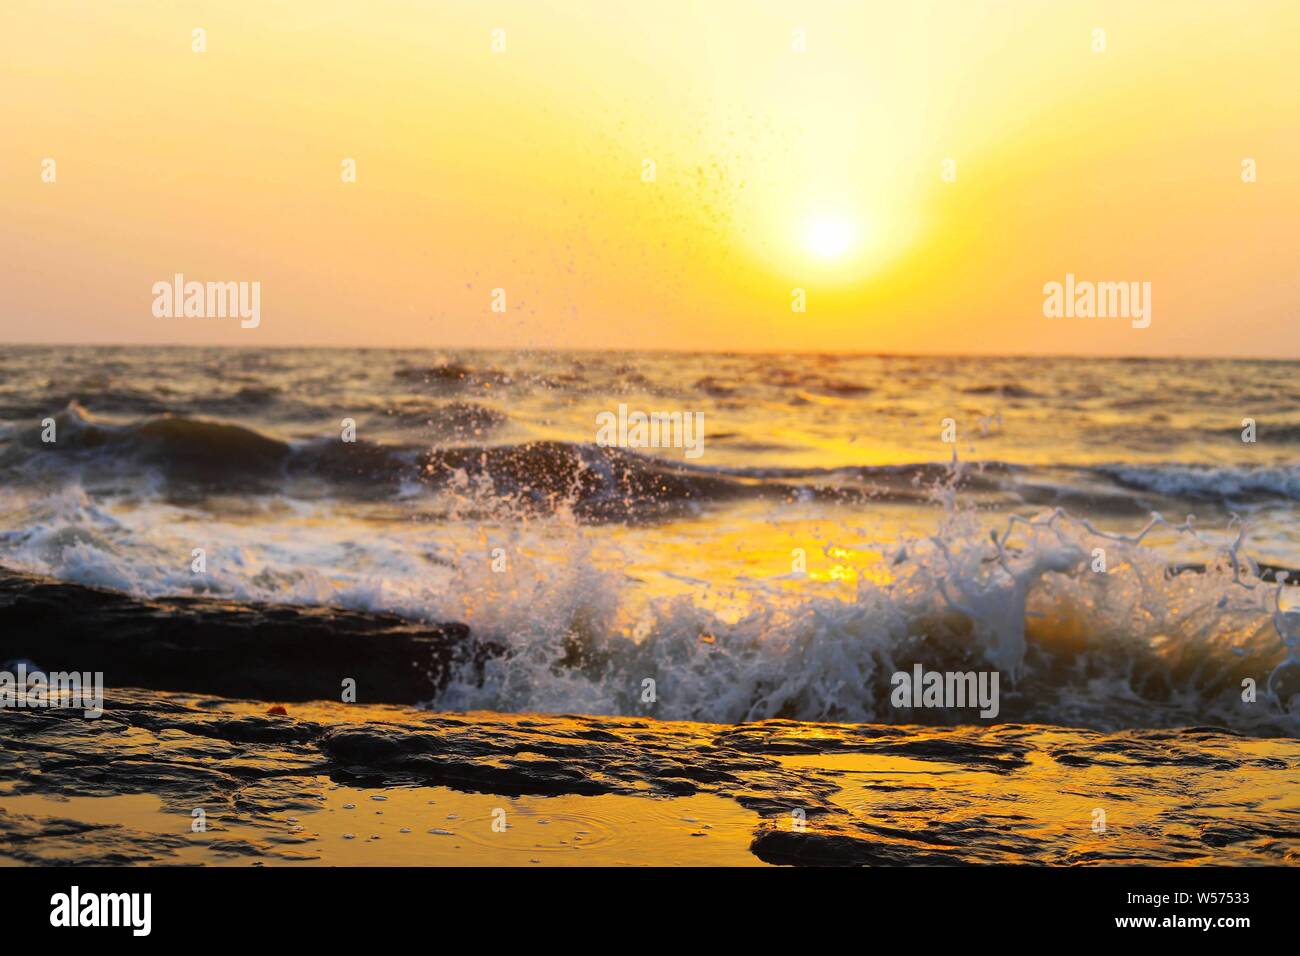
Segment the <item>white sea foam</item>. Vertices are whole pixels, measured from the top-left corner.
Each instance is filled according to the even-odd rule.
[[[1300,733],[1300,615],[1281,586],[1259,580],[1249,565],[1240,532],[1195,542],[1220,554],[1205,573],[1167,574],[1173,552],[1155,539],[1195,535],[1192,525],[1108,536],[1060,511],[1007,521],[948,508],[931,535],[876,542],[893,559],[883,584],[862,576],[853,590],[814,580],[790,589],[787,574],[734,576],[724,601],[697,585],[711,575],[666,573],[679,584],[671,594],[646,588],[647,573],[620,551],[621,537],[559,516],[545,521],[428,525],[344,517],[324,504],[268,501],[249,514],[206,515],[158,502],[98,502],[73,487],[36,499],[0,498],[11,531],[0,535],[0,561],[9,566],[143,595],[210,593],[240,599],[389,611],[424,620],[464,620],[478,637],[505,645],[508,654],[489,663],[482,683],[460,674],[432,704],[438,708],[642,714],[659,718],[731,721],[776,717],[861,721],[963,719],[959,714],[901,713],[889,706],[889,674],[918,662],[930,669],[996,668],[1003,676],[1003,719],[1112,728],[1213,722],[1257,732]],[[206,548],[207,573],[196,578],[189,563],[195,545]],[[489,556],[495,546],[510,556],[508,573],[494,572]],[[1242,681],[1250,679],[1260,690],[1257,702],[1242,701]],[[1105,548],[1107,573],[1093,571],[1095,548]],[[654,681],[654,702],[642,699],[647,680]]]
[[[1163,464],[1159,465],[1117,465],[1100,467],[1094,470],[1127,486],[1168,496],[1196,499],[1229,500],[1256,497],[1276,497],[1300,501],[1300,466],[1263,466],[1245,467]]]

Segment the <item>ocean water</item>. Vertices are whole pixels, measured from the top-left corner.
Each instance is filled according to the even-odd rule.
[[[479,679],[454,679],[431,708],[639,715],[721,722],[761,719],[949,723],[978,721],[974,712],[893,707],[890,676],[901,669],[998,670],[1004,720],[1111,729],[1214,723],[1252,734],[1300,733],[1300,604],[1279,574],[1300,565],[1295,509],[1300,496],[1300,365],[1286,362],[785,355],[7,347],[0,354],[0,565],[146,596],[184,594],[393,612],[420,620],[460,620],[508,649]],[[629,411],[702,413],[704,442],[697,458],[680,448],[606,448],[597,443],[598,415]],[[1255,682],[1257,700],[1243,700],[1243,682]]]

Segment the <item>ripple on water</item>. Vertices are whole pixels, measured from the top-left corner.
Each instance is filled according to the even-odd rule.
[[[395,787],[379,793],[340,785],[327,791],[323,810],[298,817],[308,834],[328,847],[325,851],[334,863],[388,865],[530,865],[535,861],[549,865],[635,864],[653,860],[660,865],[762,865],[748,850],[758,815],[728,799],[708,793],[668,800],[626,795],[505,797],[426,787]],[[382,796],[386,808],[383,817],[368,811],[364,801]],[[362,820],[370,839],[353,839]]]

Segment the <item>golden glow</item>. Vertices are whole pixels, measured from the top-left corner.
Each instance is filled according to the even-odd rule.
[[[856,224],[843,217],[831,216],[819,216],[809,223],[805,236],[807,247],[815,254],[824,258],[839,258],[851,249],[857,241],[859,231]]]
[[[0,6],[0,81],[5,107],[5,149],[0,152],[0,341],[642,348],[1300,355],[1292,263],[1300,183],[1289,171],[1300,145],[1300,95],[1291,40],[1300,30],[1300,6],[1281,0],[1252,0],[1248,14],[1220,4],[1134,4],[1129,0],[922,0],[899,2],[570,3],[412,4],[403,0],[235,0],[197,10],[166,0],[100,6],[80,0],[8,0]],[[152,317],[149,288],[178,271],[197,279],[261,281],[264,319],[257,330]],[[1150,328],[1044,319],[1041,288],[1069,272],[1098,279],[1151,281],[1156,308]],[[494,288],[507,290],[508,313],[489,310]],[[57,160],[57,183],[41,182],[43,159]],[[806,290],[807,312],[791,313],[793,288]],[[340,182],[340,163],[356,160],[357,182]],[[207,52],[191,51],[194,27],[206,29]],[[1241,181],[1243,159],[1257,162],[1258,182]],[[1095,27],[1106,29],[1107,51],[1093,51]]]

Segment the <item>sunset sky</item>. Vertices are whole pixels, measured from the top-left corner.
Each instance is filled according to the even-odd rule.
[[[5,0],[0,5],[0,342],[800,350],[1300,357],[1300,46],[1300,4],[1255,2],[1247,15],[1226,2],[979,2],[732,2],[477,2],[397,0]],[[255,330],[230,320],[155,318],[150,287],[179,273],[199,281],[260,281],[262,320]],[[1043,317],[1043,286],[1069,273],[1086,280],[1151,282],[1152,323]],[[805,289],[807,312],[792,312],[792,289]],[[490,310],[494,288],[506,290],[506,313]],[[1242,182],[1242,160],[1254,159],[1258,181]],[[357,182],[342,182],[342,162],[355,159]],[[206,30],[206,53],[192,51],[194,29]],[[955,160],[956,181],[943,181],[944,160]],[[1094,29],[1105,30],[1105,52],[1094,52]],[[493,51],[493,30],[504,30],[505,51]],[[51,157],[56,181],[41,179]]]

